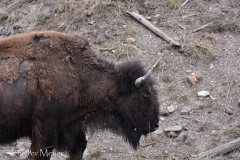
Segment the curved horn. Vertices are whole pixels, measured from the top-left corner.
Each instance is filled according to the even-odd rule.
[[[138,87],[150,77],[154,69],[158,64],[160,60],[158,60],[151,68],[147,73],[147,74],[143,76],[138,78],[138,79],[135,80],[135,86]]]

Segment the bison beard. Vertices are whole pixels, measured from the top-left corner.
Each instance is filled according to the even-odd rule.
[[[158,126],[159,107],[156,90],[153,88],[154,82],[146,72],[139,62],[127,62],[116,65],[107,61],[99,56],[91,49],[87,40],[82,36],[75,34],[66,34],[49,31],[43,32],[34,32],[12,36],[0,39],[0,144],[4,144],[12,142],[21,137],[28,137],[32,140],[31,152],[38,153],[29,156],[30,159],[50,159],[50,157],[41,155],[45,148],[49,153],[54,149],[61,151],[66,151],[70,154],[70,159],[81,159],[87,144],[85,136],[85,132],[88,127],[93,132],[104,129],[108,129],[117,134],[121,135],[136,149],[139,143],[140,137],[156,130]],[[137,85],[134,83],[138,79]]]

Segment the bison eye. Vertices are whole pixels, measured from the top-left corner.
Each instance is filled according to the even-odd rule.
[[[147,94],[143,94],[142,96],[144,100],[148,100],[148,96],[149,97]]]

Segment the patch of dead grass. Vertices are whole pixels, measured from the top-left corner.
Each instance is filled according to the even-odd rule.
[[[230,15],[219,14],[219,15],[208,16],[205,18],[207,23],[212,22],[214,22],[205,29],[206,31],[211,33],[214,32],[214,33],[219,32],[229,31],[232,32],[236,31],[240,29],[239,24],[240,26],[240,23],[237,21],[236,16]]]

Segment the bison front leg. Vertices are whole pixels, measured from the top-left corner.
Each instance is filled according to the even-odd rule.
[[[56,143],[57,132],[56,128],[56,124],[54,119],[46,118],[38,118],[38,116],[34,116],[32,124],[32,140],[31,151],[29,155],[29,159],[40,160],[49,160],[52,154],[52,151]]]
[[[86,133],[80,132],[76,135],[71,137],[73,138],[72,139],[74,143],[73,147],[69,150],[70,160],[82,160],[84,149],[85,151],[87,144],[87,142],[85,134]]]
[[[86,138],[85,133],[80,131],[80,132],[77,133],[79,134],[66,133],[66,135],[65,135],[68,140],[68,144],[69,146],[67,150],[68,150],[70,156],[69,160],[82,160],[83,156],[83,153],[87,146],[87,142]]]
[[[51,104],[49,100],[48,103],[42,103],[38,106],[44,106],[42,107],[36,107],[32,117],[32,132],[31,141],[32,139],[31,151],[29,155],[29,159],[40,160],[50,160],[52,153],[53,148],[56,146],[57,140],[57,119],[54,113],[52,112],[55,112],[54,108]]]

